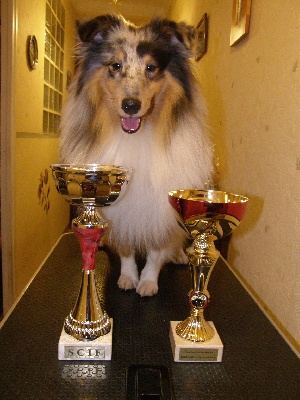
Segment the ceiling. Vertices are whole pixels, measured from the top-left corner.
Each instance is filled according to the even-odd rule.
[[[138,25],[146,22],[154,16],[167,16],[173,0],[71,0],[71,1],[79,19],[88,19],[106,13],[119,13],[123,15],[123,17]]]

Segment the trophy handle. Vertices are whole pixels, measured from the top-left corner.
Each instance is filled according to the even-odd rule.
[[[220,255],[219,251],[215,248],[214,241],[218,238],[212,234],[204,233],[197,235],[191,247],[186,250],[189,258],[189,264],[191,272],[192,282],[193,287],[188,294],[189,302],[191,308],[189,317],[176,325],[176,333],[181,337],[194,342],[204,342],[211,339],[214,335],[214,330],[204,318],[204,310],[209,303],[209,293],[207,289],[210,276],[215,265]]]

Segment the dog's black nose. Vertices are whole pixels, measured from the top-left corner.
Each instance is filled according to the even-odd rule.
[[[128,98],[124,98],[122,102],[122,108],[125,113],[129,115],[133,115],[137,113],[140,109],[141,107],[141,103],[138,99]]]

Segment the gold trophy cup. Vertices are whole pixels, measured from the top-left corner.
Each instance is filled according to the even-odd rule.
[[[129,180],[130,169],[112,165],[86,164],[52,164],[51,168],[57,191],[70,203],[82,207],[82,213],[72,221],[72,229],[80,243],[83,262],[82,277],[79,293],[75,304],[69,315],[65,319],[63,332],[60,339],[59,348],[59,359],[107,359],[111,359],[111,320],[102,308],[95,281],[95,274],[96,256],[99,244],[108,227],[108,223],[98,212],[99,208],[109,206],[116,201]]]
[[[185,229],[193,240],[193,245],[186,250],[189,260],[193,287],[188,294],[190,308],[190,316],[183,321],[175,324],[171,321],[171,341],[175,361],[203,362],[208,361],[222,361],[223,346],[212,322],[207,322],[204,317],[204,309],[208,306],[210,297],[207,288],[210,276],[220,254],[213,242],[230,234],[239,224],[247,208],[248,198],[236,194],[213,190],[192,190],[178,190],[169,192],[169,202],[179,215]],[[191,346],[191,342],[197,344]]]

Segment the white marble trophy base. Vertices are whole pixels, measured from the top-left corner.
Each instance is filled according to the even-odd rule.
[[[90,341],[80,341],[67,334],[63,328],[60,338],[58,348],[58,360],[74,360],[78,361],[85,360],[111,360],[112,352],[112,336],[113,322],[110,318],[111,328],[110,332],[94,340]]]
[[[223,353],[223,345],[221,340],[215,328],[214,324],[210,320],[209,324],[215,329],[215,334],[213,338],[206,342],[192,342],[186,339],[182,338],[176,334],[176,325],[181,321],[171,321],[170,335],[170,339],[174,360],[176,362],[221,362]]]

